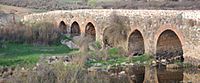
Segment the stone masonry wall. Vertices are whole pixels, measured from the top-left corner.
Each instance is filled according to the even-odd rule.
[[[130,36],[133,31],[137,30],[142,34],[144,41],[145,53],[150,54],[156,54],[157,44],[158,39],[161,33],[165,31],[166,30],[170,30],[174,32],[176,34],[180,41],[182,46],[183,51],[183,55],[185,59],[186,62],[189,62],[194,64],[198,64],[200,65],[200,17],[200,11],[198,10],[183,10],[185,11],[177,10],[124,10],[116,9],[118,10],[110,9],[86,9],[82,10],[76,10],[68,11],[62,10],[47,12],[45,13],[33,14],[25,16],[24,15],[24,19],[21,20],[25,22],[34,23],[44,21],[48,21],[54,23],[57,27],[61,21],[65,21],[66,25],[72,26],[70,25],[75,21],[79,24],[81,32],[81,35],[85,34],[85,29],[86,25],[90,22],[94,25],[96,32],[96,41],[104,42],[103,41],[103,33],[105,29],[105,28],[109,28],[110,23],[110,16],[114,11],[117,15],[124,16],[125,16],[129,18],[130,22],[128,26],[130,26],[131,30],[127,32],[128,36],[126,42],[124,42],[126,48],[128,49],[129,46],[128,41]]]

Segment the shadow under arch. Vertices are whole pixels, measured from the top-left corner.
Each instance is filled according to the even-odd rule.
[[[62,33],[67,33],[67,26],[64,21],[61,21],[59,24],[59,28]]]
[[[183,62],[184,61],[183,54],[182,44],[178,36],[174,31],[170,29],[167,29],[163,31],[159,36],[156,42],[157,42],[156,45],[156,59],[161,60],[161,59],[165,59],[169,62],[173,62],[179,60]]]
[[[140,31],[136,29],[136,30],[133,31],[130,35],[128,39],[128,52],[132,54],[130,55],[140,55],[145,53],[145,49],[143,36],[141,32]]]
[[[72,37],[75,36],[80,36],[81,34],[80,28],[79,24],[75,21],[71,24],[70,33]]]
[[[90,22],[86,25],[85,30],[85,36],[88,36],[92,38],[92,40],[94,40],[95,42],[96,38],[96,31],[94,25]]]

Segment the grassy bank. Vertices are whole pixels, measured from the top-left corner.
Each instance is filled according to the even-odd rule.
[[[61,32],[60,29],[54,27],[54,26],[52,23],[46,22],[37,23],[29,25],[24,24],[21,22],[17,22],[15,23],[11,22],[4,25],[7,25],[2,28],[0,28],[0,66],[18,66],[16,65],[24,66],[37,63],[40,57],[45,56],[51,56],[63,54],[64,55],[72,50],[67,47],[60,44],[61,39],[64,37]]]
[[[60,55],[58,56],[65,55],[70,56],[71,58],[70,62],[56,62],[56,61],[51,64],[43,62],[39,62],[38,65],[33,66],[35,67],[25,67],[23,68],[19,67],[15,67],[15,70],[6,72],[0,73],[0,78],[6,78],[5,83],[21,83],[25,82],[32,83],[110,83],[113,77],[109,77],[113,70],[114,71],[121,72],[122,70],[116,68],[122,67],[124,62],[125,64],[134,63],[143,64],[143,63],[151,60],[152,59],[148,55],[144,55],[132,57],[127,57],[122,54],[120,54],[120,50],[116,48],[111,48],[106,50],[102,50],[85,52],[76,52],[70,53],[72,50],[64,46],[36,46],[28,44],[18,44],[8,43],[4,45],[3,45],[1,49],[0,50],[0,65],[3,65],[14,66],[19,64],[24,65],[28,65],[37,63],[41,55],[42,56],[52,56]],[[124,80],[118,79],[120,83]],[[107,71],[109,72],[102,72],[103,70]],[[94,72],[97,71],[99,72]]]
[[[0,66],[8,66],[25,65],[34,64],[38,62],[39,58],[39,57],[44,56],[49,56],[64,55],[69,52],[72,51],[71,49],[65,46],[61,45],[55,46],[56,45],[46,46],[38,45],[24,44],[9,43],[5,43],[5,45],[4,43],[0,49]]]

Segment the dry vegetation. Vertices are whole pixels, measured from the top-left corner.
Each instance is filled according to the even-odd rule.
[[[76,1],[70,0],[0,0],[0,3],[8,5],[16,6],[21,7],[26,7],[36,9],[43,9],[48,10],[63,9],[77,9],[88,8],[86,5],[86,4],[79,0],[74,0]]]
[[[200,9],[200,1],[198,0],[187,0],[179,1],[174,0],[158,1],[137,0],[136,0],[0,0],[0,3],[14,6],[25,7],[37,9],[53,10],[64,9],[80,9],[100,8],[107,9],[111,8],[118,9],[181,9],[179,10],[188,9]]]
[[[84,52],[74,52],[67,55],[72,58],[70,62],[56,62],[52,64],[47,63],[45,57],[40,59],[36,66],[27,68],[24,68],[18,67],[12,70],[9,70],[3,74],[4,82],[9,83],[109,83],[113,80],[111,76],[109,75],[112,73],[118,73],[123,70],[117,70],[118,67],[122,65],[122,63],[135,62],[141,61],[141,63],[142,63],[149,60],[151,58],[148,56],[136,57],[132,59],[127,57],[123,57],[123,56],[119,54],[118,49],[114,48],[100,51],[96,51]],[[124,83],[131,82],[130,78],[129,80],[125,79],[126,80],[119,79],[116,75],[116,81],[117,79],[119,83]],[[93,66],[96,68],[95,66],[96,64],[100,64],[102,65],[97,67],[101,69],[94,69],[91,71],[88,69]],[[111,68],[111,72],[109,72],[110,70]],[[119,71],[117,72],[114,70]],[[106,69],[106,70],[103,69],[107,68]]]
[[[114,8],[115,9],[165,9],[163,10],[170,9],[185,10],[194,9],[200,9],[200,6],[197,4],[200,4],[200,1],[198,0],[193,0],[177,1],[168,0],[164,1],[154,1],[138,0],[120,0],[122,1],[111,2],[107,3],[107,2],[99,4],[104,9]]]
[[[30,26],[24,24],[20,22],[15,23],[11,22],[7,24],[3,27],[5,28],[0,28],[0,41],[3,42],[7,42],[24,43],[29,43],[38,44],[42,45],[42,44],[46,45],[55,44],[60,42],[60,39],[62,36],[60,32],[57,28],[55,28],[53,24],[46,22],[45,22],[34,24]]]
[[[14,75],[10,77],[5,80],[6,83],[109,83],[108,79],[105,75],[101,74],[94,73],[90,74],[86,70],[83,66],[74,64],[71,64],[65,65],[61,63],[55,63],[57,64],[50,65],[46,64],[42,64],[34,70],[28,70],[24,69],[26,70],[19,69],[15,71]]]
[[[111,20],[109,25],[104,31],[103,37],[104,35],[103,43],[104,41],[105,46],[116,47],[120,47],[125,48],[126,44],[127,43],[123,43],[126,42],[128,34],[127,34],[129,30],[130,32],[130,26],[126,26],[129,25],[130,21],[127,17],[117,15],[114,11],[111,15],[111,19],[109,20]]]
[[[75,43],[79,46],[79,50],[82,52],[88,52],[89,50],[89,46],[93,41],[91,36],[78,36],[73,38],[73,42]]]

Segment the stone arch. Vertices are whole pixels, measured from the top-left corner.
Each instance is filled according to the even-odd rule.
[[[80,36],[81,34],[80,28],[79,24],[75,21],[74,21],[71,26],[70,32],[71,36]]]
[[[176,32],[171,29],[167,29],[165,30],[159,34],[158,38],[156,40],[156,58],[160,60],[162,59],[166,59],[169,62],[175,62],[173,61],[177,60],[183,61],[184,60],[183,55],[183,51],[182,44],[180,38]]]
[[[145,49],[144,40],[142,33],[138,30],[137,29],[135,30],[129,35],[128,40],[128,52],[132,54],[130,55],[140,55],[145,53]]]
[[[67,26],[64,21],[61,21],[59,24],[59,29],[60,29],[62,33],[67,33]]]
[[[92,37],[93,40],[96,40],[96,30],[94,26],[90,21],[86,26],[85,29],[85,36],[89,36]]]

